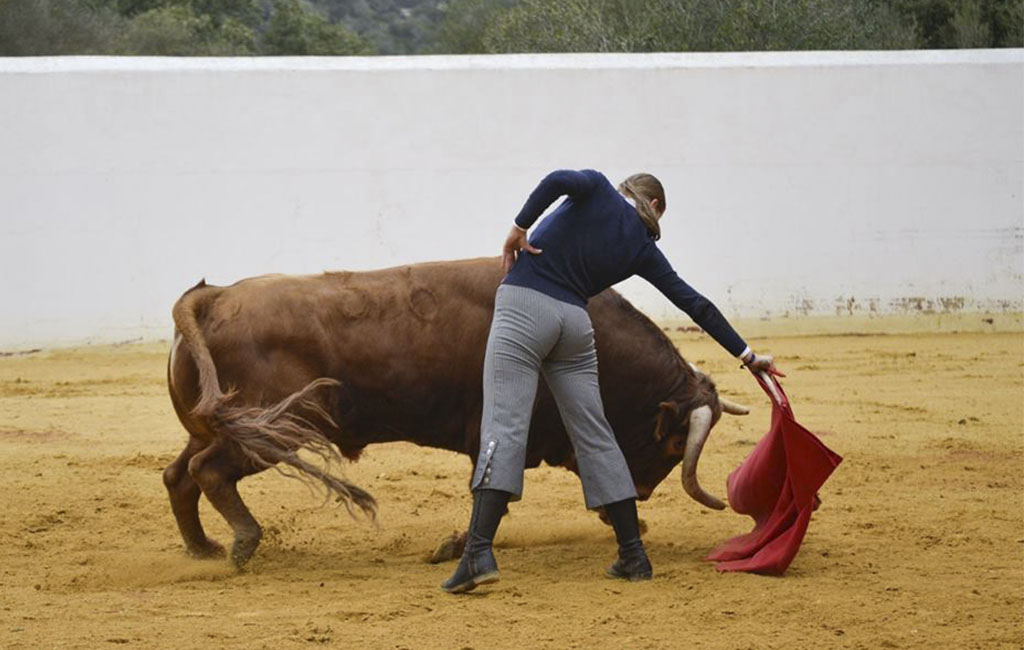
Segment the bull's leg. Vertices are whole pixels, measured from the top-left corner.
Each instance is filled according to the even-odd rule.
[[[212,505],[222,515],[233,530],[235,535],[230,557],[232,563],[239,567],[249,560],[258,546],[262,537],[262,529],[241,498],[237,490],[237,482],[245,476],[257,472],[243,457],[226,443],[218,441],[197,454],[189,461],[188,471]]]
[[[198,558],[223,557],[224,547],[207,537],[200,521],[198,506],[201,490],[189,473],[188,466],[191,459],[208,444],[190,436],[188,444],[175,460],[164,470],[163,479],[177,524],[189,554]]]

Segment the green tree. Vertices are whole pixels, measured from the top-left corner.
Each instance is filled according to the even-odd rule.
[[[187,4],[187,0],[107,0],[105,4],[115,9],[121,14],[127,17],[132,17],[156,9],[163,8],[175,5]]]
[[[310,0],[311,4],[324,11],[330,21],[344,24],[369,42],[377,52],[387,54],[409,54],[429,51],[436,41],[436,33],[445,10],[446,0]]]
[[[233,20],[240,24],[250,27],[262,26],[264,12],[261,2],[257,0],[191,0],[189,4],[196,14],[210,16],[218,26],[228,21]]]
[[[483,38],[503,11],[514,5],[515,0],[454,0],[443,7],[443,17],[437,31],[435,43],[432,49],[435,53],[471,54],[488,52]]]
[[[231,18],[251,27],[257,26],[262,22],[264,13],[262,0],[90,0],[95,4],[101,4],[114,9],[126,17],[133,17],[157,9],[173,7],[186,7],[199,17],[205,15],[212,18],[218,25],[226,19]]]
[[[990,25],[983,18],[981,3],[971,0],[966,0],[955,11],[950,21],[954,40],[958,47],[969,48],[982,48],[987,47],[993,42]]]
[[[354,55],[371,54],[372,50],[364,39],[342,25],[330,23],[326,18],[312,10],[298,0],[275,0],[273,13],[263,37],[262,53],[273,55]]]
[[[877,5],[870,0],[790,0],[784,3],[773,0],[735,0],[721,15],[711,18],[716,27],[710,45],[715,50],[759,51],[772,50],[801,50],[896,49],[913,47],[915,40],[914,31],[891,9]]]
[[[1024,47],[1024,0],[1010,0],[1006,2],[990,2],[989,15],[993,25],[993,47],[1010,47],[1019,48]]]
[[[255,53],[255,36],[252,30],[233,18],[225,18],[218,24],[209,14],[197,14],[187,4],[155,8],[134,16],[119,43],[119,53],[133,55],[174,56],[205,56],[250,55]]]
[[[933,49],[968,47],[1024,47],[1024,0],[882,0],[884,4],[900,15],[914,27],[917,39],[914,47]]]
[[[493,52],[604,52],[847,49],[886,49],[913,46],[915,36],[912,28],[894,11],[871,0],[722,0],[716,2],[665,0],[569,0],[552,4],[543,0],[525,0],[493,21],[483,39],[486,50]]]
[[[601,20],[598,3],[591,0],[570,0],[554,3],[543,0],[525,0],[522,4],[505,11],[493,21],[482,39],[486,51],[493,53],[539,52],[579,52],[584,51],[599,52],[608,50],[602,47]]]
[[[84,0],[0,0],[0,56],[26,56],[111,53],[114,38],[124,21],[116,12],[109,8],[95,5]]]

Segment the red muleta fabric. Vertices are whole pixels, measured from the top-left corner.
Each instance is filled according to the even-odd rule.
[[[750,515],[755,521],[753,532],[730,539],[715,549],[706,559],[717,562],[718,571],[742,571],[778,575],[784,573],[799,550],[813,511],[819,504],[817,492],[841,461],[841,457],[830,450],[812,433],[796,422],[787,398],[778,381],[767,373],[754,374],[759,383],[771,399],[773,405],[771,428],[741,465],[729,475],[727,482],[729,504],[736,512]]]

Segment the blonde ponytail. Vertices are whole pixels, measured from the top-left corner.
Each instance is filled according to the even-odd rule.
[[[618,190],[635,201],[638,214],[655,240],[660,239],[660,231],[659,220],[660,214],[664,212],[666,206],[664,189],[659,180],[653,175],[646,173],[638,173],[630,176],[620,183]],[[656,199],[660,207],[660,211],[655,209],[650,202]]]

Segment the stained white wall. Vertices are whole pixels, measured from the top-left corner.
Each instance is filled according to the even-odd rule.
[[[931,301],[940,308],[1021,310],[1024,271],[1024,50],[924,52],[502,56],[495,57],[208,59],[54,58],[0,60],[0,349],[73,341],[168,336],[173,300],[201,277],[219,285],[266,272],[307,273],[330,269],[367,269],[427,260],[496,254],[512,217],[536,182],[551,168],[599,168],[614,180],[641,169],[661,176],[669,197],[662,246],[681,274],[732,316],[907,309]],[[620,288],[656,318],[674,314],[670,304],[638,280]]]

